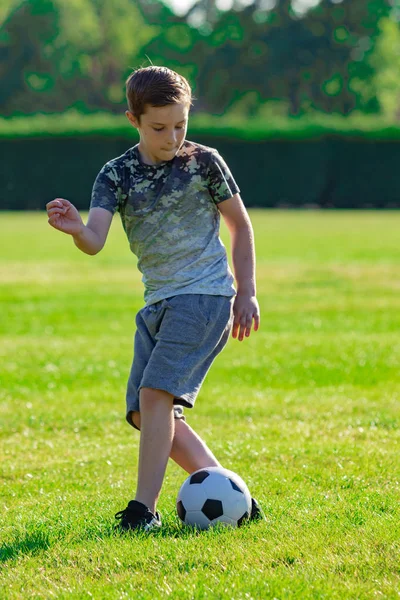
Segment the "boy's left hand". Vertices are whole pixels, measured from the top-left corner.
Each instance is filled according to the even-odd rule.
[[[241,341],[246,337],[250,336],[252,325],[254,319],[254,331],[258,331],[260,320],[260,315],[259,306],[256,297],[238,293],[235,299],[233,308],[234,318],[232,332],[233,338],[237,338]]]

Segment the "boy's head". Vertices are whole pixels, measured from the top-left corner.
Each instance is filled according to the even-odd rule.
[[[165,67],[152,66],[135,70],[128,78],[126,82],[126,94],[129,112],[136,118],[140,125],[141,120],[141,116],[145,113],[148,106],[157,107],[162,107],[171,104],[182,104],[186,105],[190,108],[192,101],[192,95],[190,86],[188,82],[185,78],[174,71]]]
[[[126,82],[126,93],[128,105],[127,117],[133,126],[138,129],[140,136],[139,148],[144,156],[151,164],[172,159],[185,139],[189,111],[192,103],[192,97],[190,85],[184,77],[165,67],[151,66],[136,70],[128,78]]]

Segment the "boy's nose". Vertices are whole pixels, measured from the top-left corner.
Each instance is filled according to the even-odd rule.
[[[169,135],[167,139],[167,143],[172,146],[173,146],[176,144],[177,140],[177,134],[178,133],[174,132],[170,134]]]

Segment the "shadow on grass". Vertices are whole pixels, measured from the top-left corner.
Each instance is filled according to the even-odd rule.
[[[48,534],[42,530],[38,530],[21,536],[13,542],[2,544],[0,547],[0,563],[16,558],[19,554],[31,554],[33,555],[49,548],[50,546],[50,540]]]
[[[129,538],[130,536],[148,538],[150,534],[143,532],[122,532],[115,528],[113,523],[105,522],[86,526],[78,530],[71,528],[64,528],[58,531],[56,536],[53,528],[50,527],[49,531],[41,527],[36,530],[21,532],[15,532],[13,540],[0,544],[0,565],[24,555],[35,555],[50,549],[57,542],[63,541],[69,545],[92,541],[104,541],[111,538]],[[151,532],[151,536],[164,537],[181,537],[182,533],[188,535],[188,531],[182,530],[179,526],[171,524],[172,525],[164,525],[160,531]]]
[[[117,525],[109,522],[105,523],[89,525],[84,528],[79,534],[79,541],[88,540],[105,540],[111,538],[117,538],[126,539],[133,538],[140,539],[138,538],[148,539],[149,537],[156,538],[180,538],[196,536],[204,532],[191,528],[182,526],[176,519],[165,519],[160,529],[155,529],[150,532],[140,531],[126,531],[119,529]],[[74,538],[77,542],[78,539]]]
[[[100,542],[112,538],[120,538],[129,539],[131,536],[137,539],[143,538],[144,539],[149,538],[149,534],[144,532],[124,532],[114,528],[114,524],[110,523],[102,523],[87,526],[81,529],[76,530],[65,528],[59,531],[56,537],[54,535],[54,529],[48,532],[42,528],[27,532],[19,532],[14,534],[14,539],[0,545],[0,565],[24,555],[36,555],[43,551],[49,550],[55,543],[63,540],[69,544],[77,544],[90,541],[94,542],[98,541]],[[151,532],[151,537],[155,536],[164,538],[196,536],[199,532],[193,531],[188,528],[182,528],[177,524],[164,524],[162,530]]]
[[[115,528],[113,523],[103,522],[87,526],[79,530],[65,528],[54,535],[54,528],[48,531],[41,527],[36,530],[17,534],[16,539],[0,546],[0,564],[14,559],[22,555],[35,555],[50,548],[57,542],[64,540],[70,545],[90,541],[101,541],[113,538],[133,539],[168,538],[179,538],[184,539],[205,536],[214,537],[232,533],[232,529],[222,525],[205,530],[201,530],[188,526],[184,526],[174,518],[164,520],[162,528],[149,533],[133,531],[124,532]],[[249,527],[249,523],[242,528]]]
[[[104,528],[102,534],[96,537],[108,537],[108,535],[115,537],[127,538],[131,537],[145,539],[151,537],[156,539],[165,538],[186,539],[204,537],[217,537],[235,535],[247,531],[255,526],[260,524],[248,521],[238,528],[229,527],[221,523],[207,529],[202,530],[193,526],[183,525],[177,518],[171,517],[163,521],[163,526],[159,529],[155,529],[148,533],[144,532],[112,530]]]

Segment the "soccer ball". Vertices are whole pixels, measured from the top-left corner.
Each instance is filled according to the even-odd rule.
[[[177,499],[177,513],[183,523],[201,529],[206,529],[220,523],[225,526],[236,527],[241,525],[249,518],[251,511],[251,496],[246,484],[236,473],[221,467],[207,467],[192,473],[185,481],[181,487]]]

